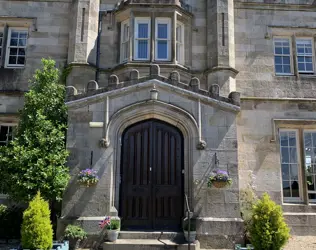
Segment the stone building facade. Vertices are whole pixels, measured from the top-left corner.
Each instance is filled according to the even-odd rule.
[[[62,214],[59,225],[60,233],[67,223],[79,222],[92,236],[101,234],[97,223],[106,215],[121,216],[124,231],[143,230],[178,231],[188,205],[197,221],[197,236],[202,248],[229,248],[243,239],[243,222],[240,215],[239,192],[251,185],[260,194],[267,192],[282,206],[293,235],[315,235],[316,168],[316,128],[315,33],[316,6],[313,0],[186,0],[123,0],[62,0],[30,1],[0,0],[0,112],[1,144],[8,142],[11,129],[18,121],[17,110],[23,106],[23,94],[28,88],[28,80],[40,63],[41,57],[52,57],[60,68],[67,66],[67,103],[69,110],[67,146],[71,154],[68,163],[72,177],[64,196]],[[234,181],[231,187],[220,189],[207,187],[207,178],[213,170],[227,170]],[[95,187],[83,188],[75,182],[79,170],[94,168],[101,179]]]

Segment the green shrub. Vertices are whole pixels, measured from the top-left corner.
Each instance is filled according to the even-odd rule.
[[[24,249],[43,249],[41,250],[51,249],[53,244],[53,232],[51,223],[50,218],[50,213],[49,206],[48,202],[44,200],[41,196],[39,192],[37,194],[29,204],[29,206],[23,214],[23,220],[21,233],[22,239],[22,245]]]
[[[109,225],[107,225],[107,229],[110,230],[119,230],[120,228],[120,220],[118,219],[111,219],[111,224]]]
[[[71,239],[83,240],[84,239],[87,237],[87,233],[81,227],[74,225],[68,225],[65,230],[64,234],[65,238],[70,240]]]
[[[290,230],[284,220],[283,213],[281,207],[271,200],[268,194],[265,193],[262,198],[258,200],[258,201],[253,207],[252,221],[249,227],[250,238],[251,242],[256,250],[280,250],[287,242],[290,236]]]

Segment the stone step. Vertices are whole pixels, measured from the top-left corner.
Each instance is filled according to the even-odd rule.
[[[119,238],[120,239],[157,239],[155,240],[162,239],[166,240],[164,239],[175,241],[184,241],[184,236],[183,232],[169,232],[149,231],[120,231]]]
[[[115,242],[105,242],[103,246],[103,250],[162,250],[166,249],[171,250],[188,250],[188,244],[184,243],[185,244],[176,243],[170,240],[142,239],[119,239]],[[198,241],[194,242],[196,243],[190,245],[190,250],[200,250],[200,246]]]

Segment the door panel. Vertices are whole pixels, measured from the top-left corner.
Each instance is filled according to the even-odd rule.
[[[183,165],[183,141],[181,133],[175,128],[162,122],[154,120],[150,120],[134,125],[127,129],[123,135],[121,177],[120,215],[122,218],[122,229],[170,229],[175,230],[180,228],[183,214],[183,177],[182,173]]]

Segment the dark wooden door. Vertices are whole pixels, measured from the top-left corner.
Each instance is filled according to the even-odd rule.
[[[128,128],[123,135],[122,151],[120,209],[120,215],[122,219],[122,229],[128,230],[139,229],[168,230],[176,230],[180,229],[183,212],[183,139],[180,131],[176,128],[165,123],[155,120],[148,120]]]

